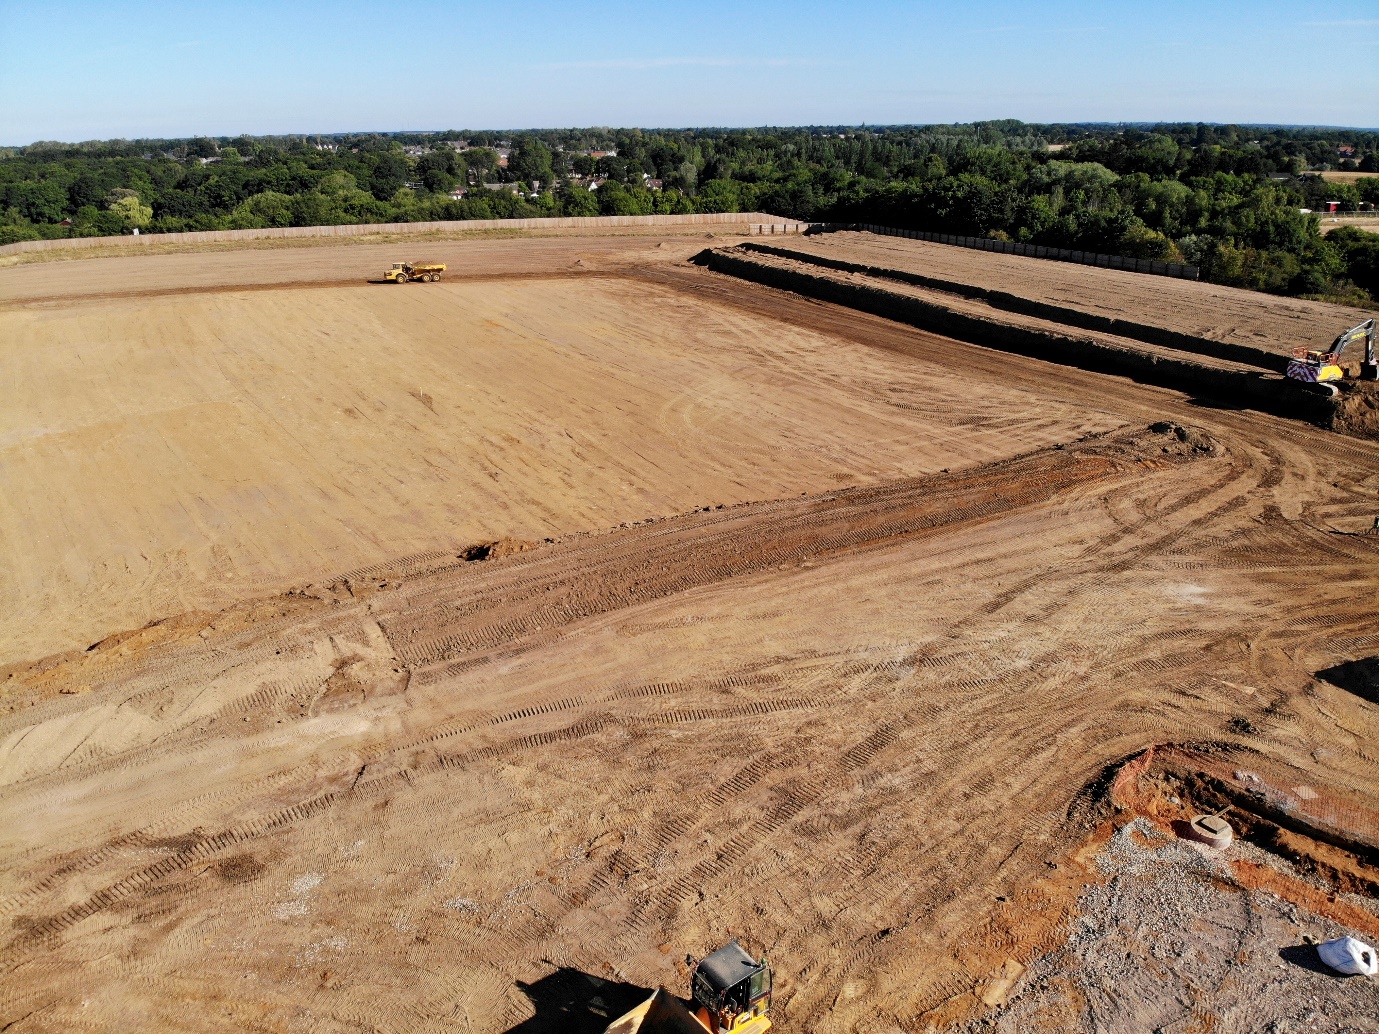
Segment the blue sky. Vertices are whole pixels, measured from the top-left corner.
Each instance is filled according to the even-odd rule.
[[[464,128],[513,128],[610,125],[658,127],[951,122],[1010,117],[1033,121],[1217,121],[1379,126],[1379,2],[1228,2],[1161,0],[1086,2],[696,2],[471,3],[442,0],[353,2],[85,3],[0,0],[0,144],[127,137]]]

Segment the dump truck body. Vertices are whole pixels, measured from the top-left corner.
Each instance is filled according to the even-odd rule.
[[[605,1029],[605,1034],[706,1034],[706,1029],[676,996],[662,986],[646,1001],[617,1019]]]
[[[446,268],[446,264],[428,264],[394,263],[384,274],[384,280],[396,283],[406,283],[410,281],[423,282],[438,282]]]

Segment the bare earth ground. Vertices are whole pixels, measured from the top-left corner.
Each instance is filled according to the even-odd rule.
[[[1320,229],[1323,235],[1341,225],[1355,226],[1363,230],[1379,233],[1379,213],[1349,213],[1334,215],[1321,216]]]
[[[684,986],[683,953],[703,954],[732,931],[774,960],[781,1031],[906,1031],[1017,1014],[1020,1030],[1067,1030],[1072,990],[1036,1000],[1063,959],[1078,980],[1107,979],[1121,914],[1101,894],[1131,814],[1104,811],[1106,769],[1155,744],[1180,740],[1314,786],[1301,803],[1365,844],[1379,840],[1374,743],[1379,707],[1363,682],[1317,678],[1379,646],[1379,537],[1362,534],[1379,508],[1379,447],[1258,414],[1197,408],[1176,393],[965,345],[692,268],[686,239],[609,245],[567,240],[437,244],[457,275],[444,284],[397,288],[350,284],[385,259],[340,248],[170,256],[17,266],[0,274],[0,352],[15,388],[2,427],[6,715],[0,722],[0,1026],[11,1030],[589,1030],[649,986]],[[1375,943],[1379,922],[1368,896],[1268,874],[1233,856],[1215,863],[1265,901],[1250,932],[1279,952],[1290,907]],[[1210,952],[1163,921],[1134,934],[1135,951],[1199,948],[1141,1013],[1101,1012],[1100,1030],[1260,1029],[1182,988],[1212,976]],[[1301,988],[1343,1021],[1326,976],[1282,956],[1284,996]],[[1174,817],[1143,794],[1118,805],[1159,831]],[[1134,875],[1180,888],[1171,857]]]
[[[857,263],[912,272],[1093,313],[1097,315],[1143,323],[1212,340],[1241,344],[1285,354],[1300,346],[1315,348],[1329,344],[1340,332],[1372,316],[1372,312],[1320,302],[1249,292],[1217,285],[1013,255],[995,254],[940,244],[855,232],[840,232],[781,239],[788,248]]]
[[[17,268],[3,277],[0,331],[13,399],[0,418],[4,492],[0,502],[0,664],[88,645],[110,634],[186,610],[219,609],[239,599],[414,552],[453,549],[504,536],[536,540],[719,503],[735,503],[984,462],[1118,423],[1112,416],[1006,387],[980,397],[957,389],[952,373],[700,298],[666,284],[614,274],[684,264],[693,242],[604,239],[433,244],[453,278],[438,284],[395,286],[360,283],[386,265],[387,249],[318,249],[86,261]],[[25,300],[25,291],[72,296],[62,303]],[[267,282],[271,291],[227,288]]]

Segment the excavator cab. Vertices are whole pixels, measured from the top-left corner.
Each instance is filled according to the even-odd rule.
[[[764,958],[757,961],[734,940],[698,962],[691,975],[691,996],[698,1020],[713,1034],[762,1034],[770,1028],[769,1012],[772,994],[772,971]]]

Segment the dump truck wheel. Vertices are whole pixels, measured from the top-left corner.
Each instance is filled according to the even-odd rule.
[[[441,277],[440,273],[433,272],[430,276],[430,282],[434,283],[440,281]]]
[[[395,279],[395,283],[399,284],[403,284],[407,282],[407,278],[405,274],[399,274]]]

